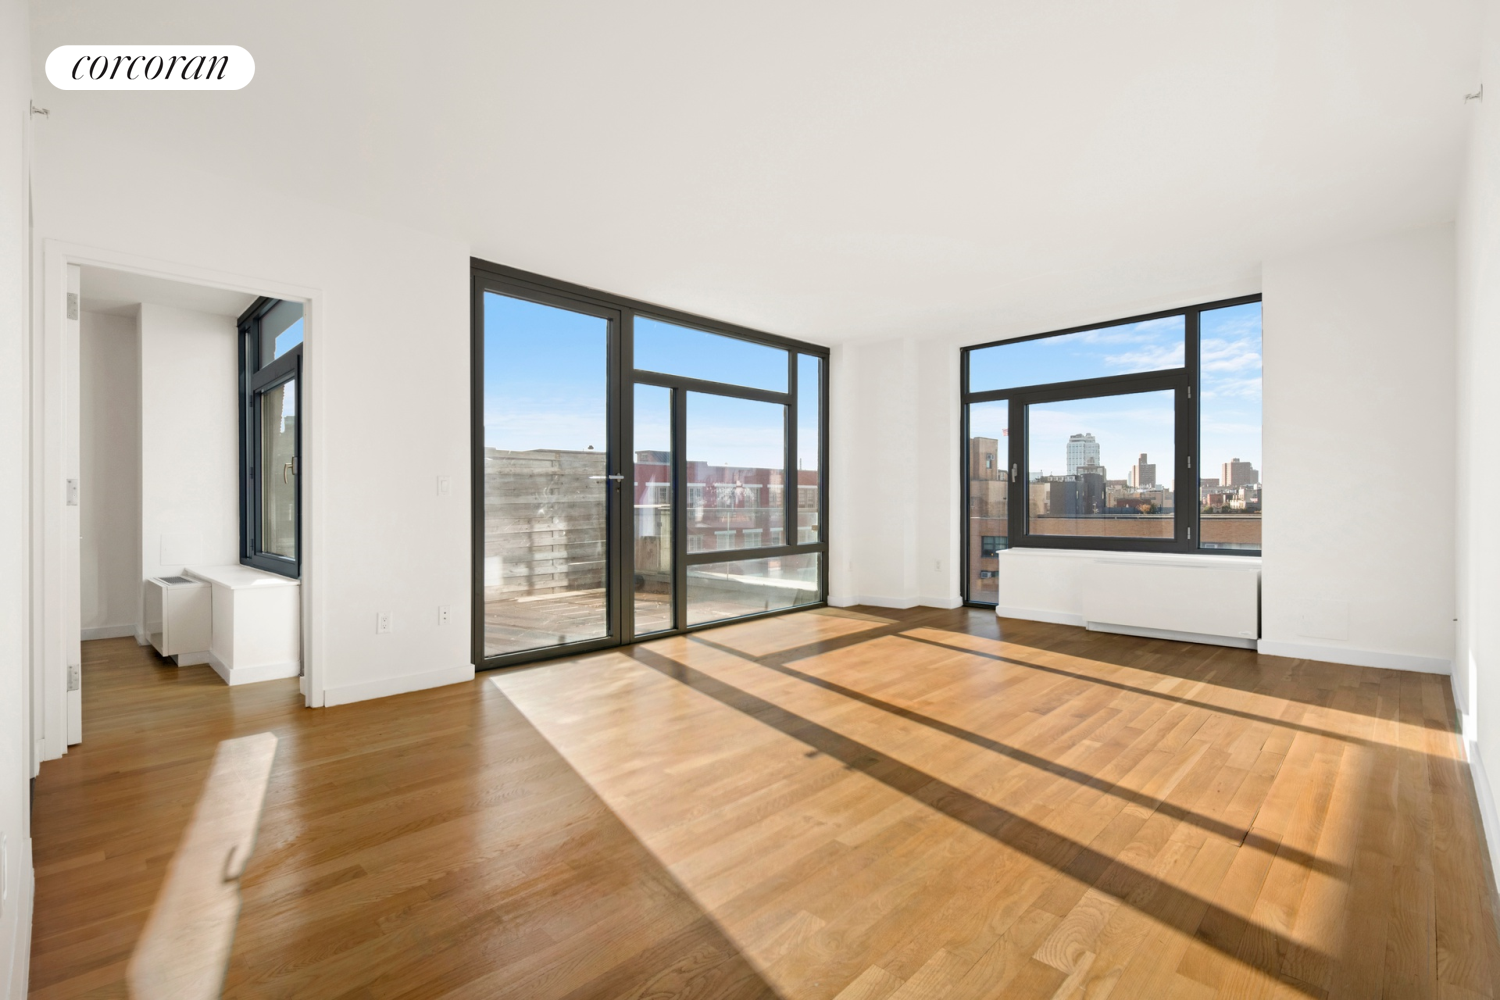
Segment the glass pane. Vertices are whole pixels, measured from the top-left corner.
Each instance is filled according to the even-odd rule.
[[[297,467],[295,462],[296,450],[296,380],[289,380],[261,393],[259,398],[261,514],[259,548],[261,552],[293,559],[297,558],[296,539]]]
[[[968,461],[969,465],[967,538],[969,575],[968,600],[980,603],[998,603],[998,552],[1008,546],[1008,400],[972,404],[969,408],[969,424]]]
[[[767,611],[780,610],[817,602],[820,598],[819,589],[820,552],[785,556],[690,565],[687,571],[688,624],[693,625]]]
[[[783,545],[784,501],[785,405],[695,392],[687,393],[688,552],[750,549]]]
[[[1180,368],[1184,365],[1185,318],[1180,315],[1069,334],[997,345],[969,352],[969,391],[980,392],[1107,376]]]
[[[262,367],[303,342],[303,307],[301,303],[280,300],[260,320],[260,344],[261,356],[260,363]]]
[[[787,391],[788,353],[783,349],[684,327],[637,315],[634,320],[634,365],[637,369],[783,392]]]
[[[672,542],[671,409],[671,390],[660,386],[636,385],[634,412],[634,634],[638,636],[673,627],[672,600],[673,549]]]
[[[1174,537],[1175,402],[1171,389],[1041,404],[1028,406],[1028,529],[1031,534],[1166,539]]]
[[[609,635],[607,525],[607,382],[608,320],[493,293],[484,294],[484,545],[485,653],[490,656],[604,637]]]
[[[1257,302],[1200,313],[1201,364],[1200,409],[1200,544],[1203,549],[1261,549],[1262,488],[1260,471],[1262,411],[1261,304]]]
[[[820,539],[819,520],[822,480],[819,464],[821,449],[821,379],[822,359],[815,356],[798,354],[798,384],[797,529],[796,544],[817,543]]]

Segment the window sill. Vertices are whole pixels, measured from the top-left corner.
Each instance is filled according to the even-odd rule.
[[[1003,549],[998,556],[1002,563],[1016,559],[1067,559],[1128,564],[1167,565],[1190,567],[1238,567],[1258,570],[1262,563],[1262,555],[1227,555],[1203,552],[1193,553],[1170,552],[1164,553],[1023,546]]]

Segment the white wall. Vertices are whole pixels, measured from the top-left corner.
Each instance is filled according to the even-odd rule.
[[[1454,538],[1451,498],[1455,478],[1454,407],[1455,285],[1453,227],[1445,225],[1266,262],[1263,268],[1264,320],[1264,470],[1262,652],[1447,673],[1454,652]]]
[[[911,337],[845,345],[833,348],[830,408],[832,481],[830,497],[831,563],[830,603],[901,607],[926,606],[955,607],[960,603],[957,574],[959,526],[957,481],[959,473],[958,346],[944,341]]]
[[[1455,659],[1454,684],[1494,865],[1500,870],[1500,818],[1495,804],[1500,795],[1500,611],[1500,528],[1493,513],[1500,494],[1500,462],[1496,461],[1496,442],[1500,442],[1500,396],[1495,387],[1500,370],[1500,107],[1496,107],[1495,84],[1500,78],[1500,1],[1484,0],[1483,77],[1488,76],[1492,89],[1486,101],[1470,102],[1470,145],[1458,221],[1458,346],[1457,350],[1458,468],[1456,499],[1458,628]]]
[[[1447,673],[1453,656],[1455,535],[1446,503],[1454,481],[1454,233],[1443,225],[1272,260],[1264,265],[1265,359],[1264,472],[1267,484],[1263,570],[1263,652]],[[958,344],[911,338],[835,347],[832,411],[834,420],[831,599],[836,603],[946,606],[958,597]],[[1070,553],[1027,550],[1025,560],[1005,562],[1000,603],[1009,612],[1056,621],[1078,620],[1077,563]],[[1196,301],[1255,291],[1228,280]],[[1356,486],[1373,478],[1388,484],[1374,503]],[[1070,317],[1061,306],[1056,327],[1108,316]],[[1147,309],[1185,304],[1174,300],[1148,304]]]
[[[141,586],[141,514],[140,362],[137,317],[82,311],[81,316],[81,582],[82,626],[85,636],[94,637],[103,632],[136,626]]]
[[[27,430],[28,254],[27,196],[30,71],[27,5],[21,0],[0,0],[0,468],[7,471],[0,475],[0,837],[5,842],[0,854],[6,882],[0,896],[0,996],[18,999],[25,996],[30,934],[31,870],[28,783],[31,774],[28,648],[27,478],[16,471],[28,468]]]
[[[469,367],[468,249],[464,245],[191,170],[155,153],[145,141],[100,158],[93,133],[56,116],[36,129],[35,219],[39,237],[92,251],[99,260],[124,253],[136,261],[163,261],[162,273],[220,274],[228,285],[273,293],[304,288],[311,298],[304,366],[304,561],[306,650],[324,691],[311,694],[332,704],[470,678]],[[394,613],[394,632],[377,636],[374,623],[381,609]],[[451,495],[437,495],[438,476],[452,477]],[[438,606],[452,608],[450,624],[439,625]]]
[[[140,557],[141,579],[181,573],[185,568],[230,565],[239,563],[238,379],[236,326],[234,319],[144,302],[140,307]]]

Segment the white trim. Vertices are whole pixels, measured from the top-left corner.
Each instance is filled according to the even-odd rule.
[[[1005,606],[996,606],[996,613],[998,617],[1028,620],[1081,627],[1087,627],[1087,621],[1081,614],[1047,609],[1036,609]]]
[[[1467,757],[1479,807],[1481,827],[1489,852],[1492,872],[1500,879],[1500,816],[1481,756],[1478,744],[1463,737],[1461,741]]]
[[[137,625],[134,629],[134,637],[139,646],[145,646],[150,645],[150,641],[149,634],[145,632]]]
[[[323,702],[324,706],[334,706],[470,681],[475,678],[475,668],[471,663],[439,670],[377,679],[323,689]]]
[[[947,609],[955,609],[963,605],[962,599],[958,597],[943,597],[923,596],[918,599],[918,606]]]
[[[17,914],[14,924],[15,931],[13,940],[7,943],[10,953],[11,981],[6,986],[6,996],[19,999],[27,996],[27,990],[34,910],[34,893],[35,885],[31,838],[27,837],[17,847],[19,871],[12,876],[15,883],[7,888],[12,898],[5,901],[6,908],[17,907]]]
[[[285,661],[231,669],[211,650],[191,653],[178,654],[176,660],[179,667],[204,664],[209,665],[227,685],[232,686],[300,676],[300,661]],[[299,684],[299,689],[306,686]]]
[[[136,636],[135,625],[128,625],[109,626],[80,629],[81,641],[88,641],[132,636]]]
[[[1075,559],[1156,565],[1207,566],[1221,565],[1261,569],[1263,561],[1262,556],[1216,554],[1212,552],[1170,552],[1162,553],[1121,550],[1068,549],[1022,546],[1001,549],[1000,558],[1007,561],[1020,558],[1053,559]]]
[[[1260,639],[1257,648],[1260,654],[1377,668],[1403,670],[1446,675],[1452,675],[1452,660],[1434,657],[1314,644],[1293,643],[1277,640]]]
[[[1152,638],[1165,639],[1175,641],[1217,645],[1253,649],[1257,648],[1257,640],[1252,638],[1218,635],[1097,622],[1090,621],[1085,624],[1088,630]]]
[[[860,595],[853,599],[852,604],[893,609],[908,609],[918,606],[919,600],[915,597],[888,597],[865,595]]]

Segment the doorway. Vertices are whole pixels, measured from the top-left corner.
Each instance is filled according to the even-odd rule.
[[[823,603],[826,596],[827,349],[704,319],[477,261],[473,267],[474,641],[476,665],[494,667],[580,652]]]

